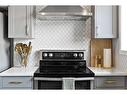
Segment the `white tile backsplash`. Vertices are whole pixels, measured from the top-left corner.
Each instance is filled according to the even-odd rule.
[[[34,21],[36,21],[35,32],[35,39],[14,39],[14,46],[15,48],[15,44],[18,43],[23,42],[21,43],[26,43],[28,44],[30,40],[32,43],[32,53],[31,53],[29,58],[29,62],[28,66],[33,66],[38,65],[39,61],[39,50],[43,49],[62,50],[86,50],[86,55],[87,63],[89,63],[89,54],[91,34],[91,19],[89,18],[86,22],[82,20],[77,21],[77,20],[53,21],[41,21],[37,19]],[[20,66],[20,58],[18,54],[14,51],[14,66]]]

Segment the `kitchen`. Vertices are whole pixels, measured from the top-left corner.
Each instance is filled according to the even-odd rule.
[[[4,32],[0,32],[3,35],[1,41],[1,47],[2,45],[5,47],[1,48],[0,55],[3,63],[5,59],[6,66],[2,67],[0,75],[0,89],[37,89],[85,89],[127,89],[127,82],[126,59],[126,55],[119,54],[120,49],[119,45],[120,35],[120,6],[86,6],[88,5],[80,6],[27,6],[7,6],[6,7],[0,6],[1,13],[0,22],[2,27],[3,23],[7,25],[6,30],[3,29]],[[3,58],[2,52],[7,55]],[[5,16],[8,21],[3,21]],[[7,47],[3,44],[8,43]],[[11,61],[6,62],[7,58]],[[6,38],[4,38],[7,33]],[[6,43],[2,43],[4,41]]]

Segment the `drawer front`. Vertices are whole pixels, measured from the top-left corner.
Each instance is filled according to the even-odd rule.
[[[95,88],[108,88],[119,89],[123,89],[125,86],[125,77],[95,77]]]
[[[3,77],[3,88],[17,88],[15,87],[24,88],[32,88],[32,77]]]

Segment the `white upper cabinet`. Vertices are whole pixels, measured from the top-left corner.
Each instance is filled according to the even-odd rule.
[[[34,18],[33,13],[34,15],[33,11],[34,12],[33,6],[9,6],[8,10],[9,9],[8,13],[9,21],[9,26],[8,24],[9,28],[8,37],[11,38],[34,38],[34,33],[33,35],[34,31]]]
[[[93,13],[94,13],[92,21],[93,26],[92,27],[92,37],[95,38],[116,38],[117,36],[117,22],[118,24],[117,19],[118,15],[117,10],[118,12],[117,7],[118,6],[96,6],[92,8]]]

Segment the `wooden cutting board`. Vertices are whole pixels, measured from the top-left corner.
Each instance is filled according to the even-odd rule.
[[[91,42],[91,56],[90,54],[91,58],[90,56],[91,63],[90,66],[93,67],[95,66],[95,56],[97,55],[101,55],[102,59],[102,66],[103,64],[103,49],[106,48],[111,48],[112,51],[112,40],[110,39],[92,39]]]

